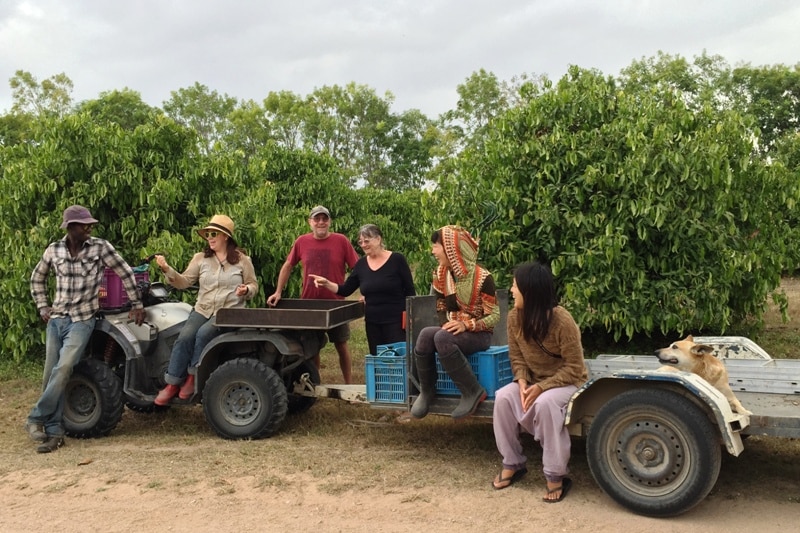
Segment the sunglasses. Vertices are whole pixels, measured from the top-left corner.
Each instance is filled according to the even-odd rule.
[[[204,232],[203,237],[206,239],[215,238],[221,234],[223,233],[219,231],[213,231],[209,230]]]
[[[92,224],[83,224],[82,226],[85,231],[90,231],[94,229],[96,225],[95,223],[90,223]]]

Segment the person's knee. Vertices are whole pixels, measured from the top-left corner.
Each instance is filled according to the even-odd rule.
[[[448,331],[440,328],[435,334],[433,338],[434,344],[438,353],[442,354],[452,352],[457,347],[453,334]]]

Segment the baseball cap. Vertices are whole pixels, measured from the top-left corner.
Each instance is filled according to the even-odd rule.
[[[332,218],[331,217],[329,210],[325,207],[321,205],[317,205],[319,206],[316,206],[311,210],[309,218],[313,218],[318,215],[321,214],[325,214],[328,218]]]

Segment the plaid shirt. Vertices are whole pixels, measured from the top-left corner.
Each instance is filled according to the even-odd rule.
[[[136,289],[136,280],[132,270],[109,242],[103,239],[91,237],[84,243],[77,257],[72,257],[65,237],[60,240],[52,243],[47,247],[41,259],[34,269],[30,279],[32,296],[39,310],[48,306],[47,293],[47,277],[52,269],[56,278],[56,292],[51,311],[51,317],[63,317],[68,316],[74,321],[83,321],[92,318],[99,308],[98,297],[105,267],[112,268],[120,278],[133,308],[142,308]]]

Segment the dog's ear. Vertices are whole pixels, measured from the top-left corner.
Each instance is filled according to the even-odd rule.
[[[713,347],[707,345],[699,344],[695,344],[691,349],[691,353],[698,356],[707,355],[713,355],[714,351]]]
[[[690,333],[684,340],[685,341],[692,343],[694,342],[693,337]]]

